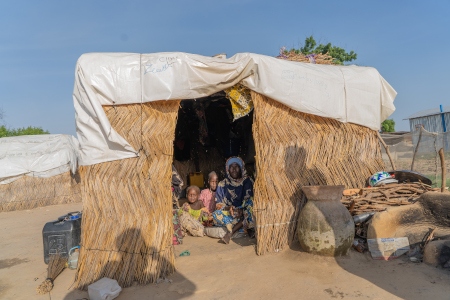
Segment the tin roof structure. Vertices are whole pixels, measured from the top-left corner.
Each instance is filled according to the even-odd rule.
[[[447,106],[443,107],[443,112],[441,112],[439,107],[434,108],[430,109],[423,110],[412,115],[403,120],[406,120],[423,117],[428,116],[437,115],[443,113],[449,113],[450,111],[450,106]]]

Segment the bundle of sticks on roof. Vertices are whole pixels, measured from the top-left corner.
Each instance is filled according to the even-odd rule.
[[[290,50],[288,51],[283,51],[283,53],[278,56],[277,57],[277,58],[291,61],[302,62],[310,63],[323,64],[330,64],[328,65],[334,64],[333,59],[328,53],[324,54],[318,53],[320,54],[314,54],[306,55],[300,52],[296,52],[295,50]]]
[[[371,187],[360,189],[352,189],[344,190],[341,201],[348,209],[352,215],[356,215],[368,212],[373,212],[384,211],[387,207],[392,206],[408,205],[412,204],[424,193],[430,191],[439,191],[439,189],[430,186],[419,182],[420,183],[396,184],[389,184],[378,187]]]

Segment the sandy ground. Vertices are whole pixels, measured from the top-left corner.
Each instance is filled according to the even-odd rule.
[[[206,237],[200,238],[186,237],[183,245],[175,246],[177,256],[176,261],[177,272],[169,277],[170,281],[144,286],[135,286],[124,289],[117,299],[238,299],[361,299],[450,299],[450,271],[437,269],[421,263],[416,264],[401,258],[389,262],[372,260],[369,254],[361,254],[353,251],[346,257],[336,259],[311,255],[296,249],[287,249],[281,252],[262,256],[255,256],[254,241],[247,238],[234,239],[230,245],[219,244],[217,240]],[[34,290],[46,277],[46,266],[43,260],[42,229],[45,223],[69,212],[81,209],[81,204],[68,204],[39,208],[32,210],[0,213],[0,299],[59,299],[70,300],[88,298],[87,292],[70,289],[76,271],[66,269],[55,281],[55,286],[50,295],[38,296]],[[188,249],[192,255],[180,257],[177,255]]]

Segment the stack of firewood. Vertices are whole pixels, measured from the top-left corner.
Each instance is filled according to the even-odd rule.
[[[350,189],[344,190],[341,201],[348,209],[352,215],[357,215],[368,212],[375,212],[382,211],[391,206],[409,205],[414,203],[423,193],[430,191],[440,191],[439,188],[432,188],[431,186],[420,183],[394,184],[389,184],[378,187],[371,187],[360,189]]]

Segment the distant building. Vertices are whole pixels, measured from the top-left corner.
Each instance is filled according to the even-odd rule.
[[[413,132],[421,125],[425,128],[424,129],[430,132],[445,132],[443,131],[450,132],[450,106],[445,106],[447,107],[443,107],[443,112],[441,112],[439,107],[432,109],[424,110],[420,112],[416,113],[412,115],[407,118],[410,124],[410,131]],[[442,115],[444,116],[446,130],[444,130],[444,125]]]

